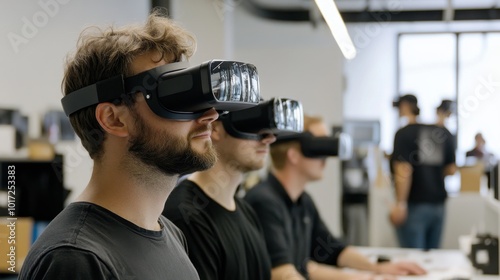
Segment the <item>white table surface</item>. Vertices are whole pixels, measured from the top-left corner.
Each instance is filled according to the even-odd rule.
[[[374,260],[381,255],[389,257],[393,261],[413,261],[417,263],[427,270],[429,274],[422,276],[414,276],[400,277],[397,279],[404,280],[445,280],[457,277],[474,280],[488,280],[493,279],[500,280],[500,276],[496,275],[477,275],[469,260],[464,253],[458,250],[442,250],[444,249],[425,251],[414,249],[390,248],[356,247],[361,253]]]

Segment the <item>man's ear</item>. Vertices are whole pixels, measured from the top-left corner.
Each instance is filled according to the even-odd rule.
[[[287,159],[292,165],[296,165],[299,161],[302,156],[301,151],[299,150],[295,147],[291,147],[287,150],[286,155]]]
[[[99,103],[96,108],[95,116],[98,122],[103,129],[103,130],[112,135],[119,137],[125,137],[129,135],[127,123],[125,122],[125,118],[127,111],[126,106],[118,106],[112,103],[107,102],[103,103]]]

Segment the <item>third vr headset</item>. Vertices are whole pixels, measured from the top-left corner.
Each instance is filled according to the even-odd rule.
[[[250,108],[220,115],[219,119],[223,124],[224,128],[228,134],[236,138],[255,140],[262,140],[267,134],[286,135],[303,131],[303,111],[301,103],[295,100],[284,98],[273,98],[269,100],[262,102],[257,106]]]
[[[296,141],[300,143],[301,151],[304,156],[310,158],[321,158],[331,156],[335,156],[342,160],[346,160],[352,158],[352,143],[351,138],[348,134],[342,133],[335,137],[326,136],[318,137],[309,132],[302,132],[304,133],[299,133],[278,137],[276,142],[272,144],[277,144],[292,141]]]
[[[135,93],[142,92],[148,105],[154,113],[164,118],[183,120],[192,120],[200,117],[207,109],[214,108],[219,111],[229,111],[245,109],[258,105],[260,98],[260,88],[257,70],[254,65],[235,61],[211,60],[198,66],[188,67],[188,62],[176,62],[157,67],[130,77],[119,75],[96,83],[67,94],[62,100],[62,106],[67,116],[86,107],[105,102],[112,102],[126,98]]]

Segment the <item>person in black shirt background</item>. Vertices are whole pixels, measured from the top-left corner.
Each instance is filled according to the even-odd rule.
[[[400,97],[393,105],[399,109],[400,117],[408,118],[408,125],[398,130],[394,139],[394,149],[391,160],[396,194],[396,202],[391,209],[390,218],[396,229],[399,242],[401,247],[428,249],[439,248],[445,215],[445,201],[447,197],[444,180],[445,176],[454,174],[456,170],[455,160],[454,139],[450,132],[443,126],[433,125],[426,125],[417,123],[417,118],[419,111],[417,98],[413,95],[409,94]]]
[[[353,248],[342,242],[332,235],[322,220],[311,197],[305,191],[306,183],[321,179],[326,161],[326,157],[316,158],[310,158],[303,155],[300,142],[296,140],[283,142],[279,140],[271,146],[272,170],[266,179],[250,189],[244,198],[251,204],[259,218],[264,230],[267,248],[272,264],[272,279],[373,279],[376,273],[382,279],[393,279],[393,276],[382,276],[389,274],[401,275],[416,274],[425,274],[424,270],[414,263],[406,262],[397,263],[389,262],[376,264],[371,262]],[[322,119],[305,115],[304,120],[304,131],[312,133],[311,137],[320,137],[327,136],[327,129]],[[336,267],[347,267],[365,271],[363,272],[347,272]]]

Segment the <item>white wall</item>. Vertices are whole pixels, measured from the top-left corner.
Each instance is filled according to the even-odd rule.
[[[109,0],[105,1],[95,0],[40,0],[36,1],[28,0],[2,0],[0,4],[0,16],[2,23],[0,27],[0,83],[2,87],[0,94],[0,107],[8,107],[19,108],[22,112],[30,117],[30,137],[35,138],[40,136],[39,122],[42,115],[48,109],[61,109],[60,100],[62,94],[60,89],[63,73],[63,62],[67,53],[74,50],[79,33],[86,27],[92,25],[102,26],[111,24],[120,25],[144,20],[149,12],[150,5],[148,0]],[[68,189],[73,189],[70,200],[80,193],[88,182],[92,165],[90,158],[78,141],[58,144],[57,150],[65,154],[65,184]],[[19,176],[29,176],[29,174],[19,174]]]
[[[197,41],[197,51],[190,60],[192,65],[195,65],[213,59],[230,59],[232,47],[232,12],[224,12],[224,6],[218,3],[223,1],[176,0],[171,0],[171,17],[177,21],[194,35]]]

